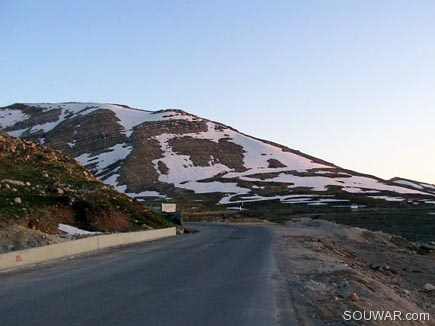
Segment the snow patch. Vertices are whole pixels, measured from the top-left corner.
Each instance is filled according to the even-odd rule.
[[[382,196],[369,196],[370,198],[377,199],[382,199],[386,201],[399,202],[406,200],[404,199],[406,198],[398,197]]]
[[[239,173],[233,173],[227,177],[238,177],[256,173],[263,173],[292,170],[296,171],[303,172],[316,168],[331,168],[331,166],[316,163],[309,159],[291,152],[285,152],[280,148],[231,130],[226,130],[232,134],[230,134],[232,142],[243,147],[244,151],[244,166],[250,171]],[[282,168],[269,168],[269,159],[274,159],[279,161],[288,167]]]
[[[425,183],[421,183],[421,184],[423,187],[435,190],[435,185]]]
[[[177,155],[168,144],[168,141],[178,136],[174,134],[164,134],[154,137],[159,141],[161,149],[164,153],[162,158],[152,160],[156,170],[159,174],[159,181],[167,183],[173,183],[176,187],[193,190],[198,193],[207,192],[212,192],[204,185],[208,183],[197,183],[198,180],[206,179],[214,176],[220,173],[231,171],[228,167],[220,163],[207,166],[195,166],[188,155]],[[162,174],[158,169],[158,163],[159,161],[163,162],[168,168],[168,174]],[[199,135],[205,137],[207,137],[204,132]],[[185,134],[182,136],[187,136],[190,134]],[[218,188],[221,189],[222,185]]]
[[[6,109],[2,109],[0,112],[0,128],[6,128],[15,125],[15,123],[25,120],[26,120],[31,117],[20,110]]]
[[[94,173],[98,175],[104,172],[107,168],[109,166],[115,163],[123,160],[130,154],[134,147],[123,144],[117,144],[107,149],[107,151],[97,155],[91,155],[88,153],[83,154],[75,158],[75,159],[85,167],[93,163],[97,163]]]
[[[283,183],[292,183],[289,188],[305,187],[310,188],[314,191],[327,191],[327,186],[337,186],[342,187],[343,190],[353,193],[362,192],[366,189],[371,190],[396,192],[402,194],[421,194],[428,195],[427,193],[412,189],[396,186],[385,185],[377,180],[372,178],[361,176],[356,176],[341,178],[334,178],[319,176],[298,176],[284,173],[280,173],[278,176],[263,180],[257,178],[247,177],[242,177],[241,180],[252,181],[274,182]]]
[[[72,140],[72,141],[67,143],[70,148],[73,148],[76,144],[76,140]]]
[[[180,187],[185,189],[192,190],[196,193],[212,193],[216,192],[227,193],[232,193],[236,195],[245,194],[249,193],[251,189],[242,188],[237,185],[237,183],[224,183],[216,181],[210,182],[204,182],[190,181],[180,186]]]
[[[420,185],[416,183],[406,180],[395,180],[394,183],[403,185],[408,186],[409,186],[422,190],[424,189],[423,186]]]
[[[80,229],[76,227],[65,224],[60,223],[58,226],[58,230],[59,230],[66,233],[71,235],[75,234],[86,235],[96,234],[100,234],[100,232],[92,232]]]
[[[166,196],[159,193],[160,192],[152,191],[142,191],[144,192],[136,193],[124,193],[128,196],[132,198],[150,197],[153,197],[166,198]]]

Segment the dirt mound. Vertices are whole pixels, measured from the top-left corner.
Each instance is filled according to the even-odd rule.
[[[435,287],[431,288],[435,282],[434,264],[435,250],[421,251],[419,245],[411,243],[400,237],[381,232],[374,232],[359,228],[351,227],[319,220],[302,219],[285,226],[272,226],[276,240],[275,250],[280,271],[286,278],[287,290],[291,295],[295,311],[302,325],[352,325],[357,324],[374,325],[379,324],[379,320],[347,320],[343,318],[352,316],[359,318],[364,311],[367,317],[374,318],[368,314],[379,312],[401,312],[401,318],[406,318],[406,313],[419,314],[429,313],[430,321],[418,322],[419,325],[435,325]],[[386,325],[415,325],[417,321],[411,322],[397,319],[387,320]]]
[[[151,210],[138,201],[116,191],[114,187],[106,185],[92,175],[72,158],[62,153],[37,144],[1,133],[0,134],[0,228],[16,224],[33,229],[52,234],[58,233],[57,229],[58,223],[65,223],[90,231],[113,232],[124,232],[154,228],[159,228],[173,225],[161,214]]]
[[[19,225],[12,225],[7,227],[0,230],[0,253],[15,250],[19,250],[41,246],[59,242],[61,241],[60,237],[53,235],[47,234],[40,231],[36,230],[29,229]]]

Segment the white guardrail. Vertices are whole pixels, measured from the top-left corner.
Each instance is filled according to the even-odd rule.
[[[33,248],[0,254],[0,270],[48,261],[49,260],[67,257],[100,249],[141,242],[149,241],[176,235],[176,227],[171,228],[159,229],[154,230],[125,233],[120,233],[105,235],[101,235],[75,240]]]

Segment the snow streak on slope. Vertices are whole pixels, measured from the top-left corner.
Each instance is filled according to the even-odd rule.
[[[75,158],[76,160],[84,166],[95,165],[96,171],[96,176],[101,176],[108,172],[116,172],[116,170],[107,171],[107,168],[112,165],[125,159],[129,155],[133,148],[125,144],[118,144],[114,146],[109,148],[108,148],[107,152],[97,155],[93,156],[89,154],[83,154]]]
[[[69,103],[55,104],[43,103],[41,104],[25,104],[33,107],[40,108],[42,113],[57,109],[61,110],[58,118],[54,121],[47,122],[33,125],[30,129],[26,128],[10,132],[10,134],[17,137],[21,137],[24,132],[28,131],[31,133],[38,131],[42,131],[47,132],[53,129],[63,121],[68,118],[72,115],[80,115],[87,114],[97,109],[97,107],[92,107],[93,103]],[[18,110],[14,110],[19,114],[19,112],[27,117],[24,120],[31,118],[29,115],[25,115],[22,111]]]
[[[209,162],[209,166],[195,166],[188,155],[181,155],[174,152],[167,142],[180,136],[177,134],[162,134],[155,137],[159,142],[164,153],[163,158],[152,161],[157,168],[158,161],[163,161],[170,171],[166,174],[160,174],[159,181],[167,183],[172,183],[177,187],[189,190],[193,190],[196,193],[208,193],[212,192],[235,193],[244,194],[249,193],[249,189],[238,187],[236,183],[224,183],[215,181],[211,182],[197,182],[200,180],[211,178],[221,173],[227,173],[232,170],[224,164]],[[183,137],[192,137],[198,139],[206,139],[217,143],[220,139],[224,138],[224,131],[216,131],[214,123],[208,122],[208,131],[199,133],[183,134]]]
[[[394,183],[402,185],[409,186],[423,190],[423,186],[415,182],[413,182],[406,180],[398,180],[394,181]]]
[[[6,128],[12,126],[16,123],[27,119],[31,117],[21,111],[18,110],[4,109],[0,112],[0,128]]]
[[[390,181],[396,184],[414,188],[419,189],[425,192],[435,193],[435,185],[430,184],[421,182],[404,179],[396,178],[394,178],[390,180]]]
[[[129,137],[133,130],[133,128],[145,122],[148,122],[177,119],[179,118],[188,119],[190,122],[193,118],[191,116],[187,117],[183,117],[179,112],[173,112],[169,113],[164,111],[160,112],[147,111],[138,109],[127,108],[117,105],[110,104],[107,104],[100,106],[100,109],[105,109],[112,110],[120,121],[119,122],[124,128],[126,136]]]
[[[267,144],[261,141],[239,133],[233,132],[231,136],[234,143],[242,146],[245,151],[244,158],[245,166],[249,170],[246,172],[229,174],[228,177],[239,177],[250,174],[259,173],[265,173],[291,170],[295,171],[302,172],[312,169],[321,168],[331,168],[331,166],[315,163],[309,159],[290,152],[284,152],[281,148]],[[275,159],[287,166],[284,168],[269,168],[269,159]]]
[[[423,194],[423,192],[397,186],[391,186],[383,184],[373,178],[358,176],[352,176],[341,178],[334,178],[322,176],[303,176],[303,177],[294,175],[281,173],[279,176],[268,179],[259,179],[247,177],[242,177],[241,180],[254,181],[261,181],[285,183],[292,184],[289,188],[304,187],[310,188],[315,191],[326,191],[328,186],[340,186],[345,191],[353,193],[363,192],[366,189],[401,193],[416,194]]]
[[[25,105],[42,109],[42,112],[47,112],[51,110],[56,110],[60,109],[61,113],[56,121],[47,123],[34,125],[30,131],[34,132],[38,130],[48,131],[53,129],[63,121],[69,118],[86,115],[97,110],[110,110],[115,113],[127,136],[130,136],[133,128],[145,122],[175,119],[182,117],[180,113],[176,112],[169,114],[165,112],[156,112],[130,108],[119,105],[113,104],[83,103],[60,103],[56,104],[44,103],[26,103]],[[1,122],[0,127],[5,128],[14,124],[14,123],[28,119],[30,116],[25,114],[19,110],[6,110],[1,113],[0,118]],[[11,132],[16,136],[20,136],[27,128]]]

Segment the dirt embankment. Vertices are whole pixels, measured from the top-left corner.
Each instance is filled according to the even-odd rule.
[[[285,226],[271,225],[275,238],[275,251],[280,272],[285,277],[287,294],[290,294],[292,306],[300,325],[435,325],[435,251],[424,250],[400,237],[380,232],[373,232],[358,228],[350,227],[319,220],[301,219]],[[399,320],[398,311],[403,319],[410,317],[416,319],[428,318],[421,313],[429,313],[430,321],[411,321]],[[375,312],[384,313],[385,321],[376,321],[374,316]]]
[[[62,242],[72,240],[83,238],[91,235],[77,234],[48,234],[37,230],[29,229],[19,225],[12,225],[0,229],[0,254],[16,250],[21,250],[43,246]]]

